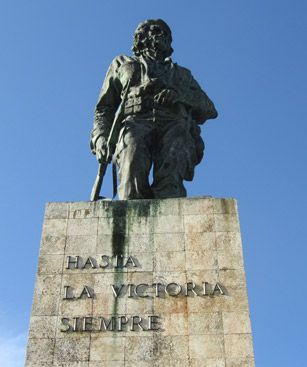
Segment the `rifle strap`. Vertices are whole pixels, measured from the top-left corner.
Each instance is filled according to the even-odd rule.
[[[112,200],[114,200],[114,199],[117,194],[117,177],[116,162],[114,159],[112,162],[112,170],[113,186],[113,195]]]

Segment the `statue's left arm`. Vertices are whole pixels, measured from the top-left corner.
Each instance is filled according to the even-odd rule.
[[[193,120],[199,124],[203,124],[207,120],[217,118],[218,114],[213,102],[201,88],[197,82],[193,77],[188,69],[183,68],[179,67],[180,77],[180,85],[177,91],[178,95],[178,101],[182,103],[188,107],[191,111],[192,116]]]
[[[191,95],[190,93],[191,98],[191,102],[192,116],[195,121],[200,124],[204,123],[207,119],[215,119],[218,115],[218,113],[214,105],[214,104],[204,91],[200,87],[196,80],[192,76],[190,87]]]

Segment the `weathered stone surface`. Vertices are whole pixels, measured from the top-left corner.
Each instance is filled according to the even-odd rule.
[[[46,210],[30,328],[26,367],[47,366],[98,367],[156,367],[160,366],[219,367],[254,367],[251,330],[240,234],[236,203],[233,199],[206,198],[151,200],[120,202],[70,203],[49,203]],[[130,324],[119,331],[105,330],[101,323],[103,317],[107,323],[115,316],[131,318],[139,315],[145,324],[151,315],[159,316],[159,331],[142,330],[137,325],[133,332]],[[78,331],[64,332],[63,318],[68,318],[71,329],[75,319]],[[188,282],[195,285],[198,295],[190,291],[185,295]],[[81,331],[84,326],[84,317],[93,317],[92,321],[86,320],[91,330]],[[218,282],[223,288],[223,292],[210,293]],[[164,291],[166,285],[171,283],[179,284],[168,288],[169,294]],[[204,282],[208,283],[206,294],[202,294]],[[118,255],[123,255],[123,260],[116,261]],[[157,290],[153,284],[160,284],[158,295]],[[65,295],[65,285],[71,288]],[[119,292],[116,298],[112,286]],[[181,290],[177,297],[171,294]]]

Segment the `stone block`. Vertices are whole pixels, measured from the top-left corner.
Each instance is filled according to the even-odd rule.
[[[218,259],[217,252],[214,250],[205,250],[201,251],[186,251],[186,269],[190,271],[205,270],[216,269],[218,266]]]
[[[90,218],[97,217],[99,216],[97,212],[97,204],[94,202],[72,202],[71,204],[70,202],[69,213],[69,218],[72,219]]]
[[[70,203],[54,202],[50,202],[46,204],[45,214],[45,218],[48,219],[64,219],[68,218],[69,204]]]
[[[242,244],[241,242],[240,233],[230,232],[218,232],[220,233],[216,233],[216,249],[219,251],[223,251],[232,250],[236,252],[238,251],[242,251]]]
[[[190,234],[193,233],[210,232],[214,232],[215,220],[215,219],[214,215],[206,214],[202,215],[185,215],[184,220],[185,232]]]
[[[153,359],[154,352],[154,348],[153,337],[151,336],[127,336],[125,340],[125,347],[126,351],[125,356],[125,360],[129,361],[148,361]]]
[[[184,252],[180,251],[170,251],[168,252],[160,252],[155,254],[155,258],[154,271],[157,272],[176,272],[185,271],[185,256]]]
[[[182,201],[182,214],[185,215],[206,215],[213,214],[214,212],[214,199],[209,197],[207,198],[189,198],[185,200]]]
[[[212,250],[210,251],[216,250],[216,234],[213,232],[191,232],[193,233],[186,232],[185,235],[185,247],[187,251],[192,251],[196,252],[199,251]]]
[[[187,270],[186,272],[186,276],[187,282],[191,282],[191,281],[197,284],[202,284],[203,282],[207,282],[211,284],[215,284],[220,281],[219,280],[220,270],[217,268],[213,269],[193,270]]]
[[[232,269],[220,268],[219,273],[219,279],[220,283],[225,285],[226,289],[230,287],[231,288],[244,288],[246,287],[245,274],[243,268],[236,269]]]
[[[83,255],[83,254],[87,256],[92,255],[96,253],[97,241],[97,236],[98,235],[95,234],[91,235],[69,235],[66,239],[65,254],[72,255]]]
[[[114,218],[106,217],[101,217],[99,218],[98,227],[98,237],[101,235],[110,235],[114,236],[115,234],[118,235],[128,235],[128,225],[127,221],[125,217],[118,217]]]
[[[182,201],[179,199],[175,200],[169,199],[161,199],[159,200],[155,200],[154,202],[150,201],[149,202],[149,212],[151,216],[159,217],[168,216],[181,216],[181,211]]]
[[[153,217],[153,225],[152,230],[153,232],[158,234],[163,233],[184,233],[184,226],[183,217],[181,216],[170,215],[168,216],[161,216]]]
[[[29,338],[28,343],[25,367],[32,367],[35,363],[39,362],[43,364],[43,363],[47,363],[52,364],[54,351],[55,339],[53,338]]]
[[[187,297],[183,296],[178,297],[165,296],[161,297],[154,298],[154,310],[155,314],[170,314],[187,313],[188,307]]]
[[[43,236],[41,240],[40,254],[42,255],[57,254],[64,254],[66,241],[66,237],[64,235],[60,236],[56,236],[46,235],[48,236]]]
[[[235,199],[214,199],[214,212],[217,214],[237,214],[237,204]]]
[[[67,235],[70,236],[84,236],[93,235],[97,234],[98,222],[98,218],[85,218],[83,219],[70,219],[68,220],[67,231]]]
[[[61,275],[37,275],[34,297],[32,311],[32,315],[37,316],[50,316],[57,315],[58,311],[59,299],[61,291]]]
[[[41,255],[39,260],[38,271],[38,275],[54,275],[61,274],[62,272],[63,263],[64,257],[63,255],[53,254],[51,255]]]
[[[125,353],[125,339],[120,336],[113,335],[112,337],[106,337],[96,336],[92,337],[91,341],[90,350],[90,361],[105,361],[103,362],[110,361],[124,361]]]
[[[241,251],[236,251],[232,249],[224,251],[218,251],[217,254],[217,260],[219,268],[223,270],[234,269],[239,269],[243,268],[243,259]]]
[[[208,313],[189,313],[188,315],[189,331],[190,335],[216,334],[220,334],[223,333],[223,320],[221,311]]]
[[[55,236],[59,237],[64,236],[66,235],[67,219],[45,219],[43,227],[43,233],[42,237],[49,236]]]
[[[224,336],[225,340],[225,352],[226,358],[253,358],[253,351],[252,338],[250,334],[227,334]]]
[[[185,245],[185,240],[184,233],[155,233],[153,237],[154,247],[154,248],[157,253],[161,253],[173,251],[184,251]]]
[[[113,238],[112,234],[105,234],[100,231],[98,237],[97,235],[96,253],[99,254],[104,254],[109,255],[113,253],[114,251]],[[125,243],[126,243],[127,239],[126,240],[125,236],[122,236],[122,242]]]
[[[169,337],[170,353],[170,357],[176,359],[180,361],[185,361],[187,362],[189,358],[189,336],[187,335],[173,335]]]
[[[223,321],[224,333],[227,334],[242,334],[251,333],[251,329],[249,313],[241,311],[242,312],[223,312]]]
[[[55,338],[57,321],[57,316],[32,316],[30,320],[30,323],[29,338],[44,339],[51,339]]]
[[[204,335],[189,335],[189,343],[190,355],[198,359],[221,358],[223,358],[224,354],[224,344],[223,335],[219,334],[208,334]]]
[[[188,335],[188,327],[187,312],[183,313],[176,313],[172,314],[170,313],[162,315],[162,321],[163,327],[162,325],[163,334],[166,335],[175,335],[177,336]]]
[[[237,219],[237,215],[235,214],[216,214],[214,215],[215,227],[215,231],[218,232],[235,232],[239,233],[240,232],[239,223]]]
[[[59,364],[60,363],[83,362],[89,362],[90,346],[90,336],[79,333],[79,335],[66,335],[66,337],[58,338],[56,340],[54,352],[54,362]]]

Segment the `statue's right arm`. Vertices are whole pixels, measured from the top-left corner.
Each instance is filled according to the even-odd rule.
[[[91,139],[90,144],[92,152],[97,155],[97,159],[102,162],[105,157],[107,152],[107,142],[116,111],[120,103],[122,88],[120,80],[118,70],[121,64],[120,57],[116,57],[112,62],[108,70],[100,92],[97,104],[95,108],[94,117],[94,125],[91,134]]]

